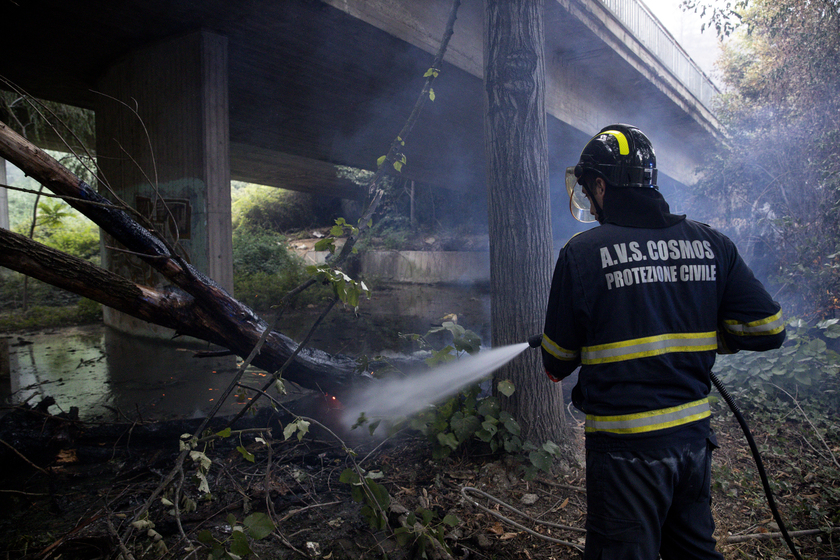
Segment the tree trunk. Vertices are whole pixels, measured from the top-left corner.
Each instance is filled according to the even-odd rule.
[[[47,154],[18,135],[0,121],[0,154],[54,193],[65,196],[65,200],[169,280],[176,288],[171,291],[158,291],[148,287],[136,285],[116,275],[7,231],[0,231],[0,265],[85,296],[138,318],[175,329],[179,334],[193,336],[219,345],[244,358],[249,355],[269,325],[246,306],[174,254],[164,242],[136,222],[124,211],[97,193]],[[355,361],[347,356],[332,356],[318,350],[304,349],[285,372],[286,378],[305,387],[340,394],[359,376],[355,375]],[[298,347],[294,341],[278,332],[272,332],[267,338],[261,352],[251,363],[270,372],[278,370]]]
[[[489,209],[492,341],[494,347],[523,342],[530,336],[542,332],[551,278],[552,254],[545,107],[545,86],[543,12],[543,0],[485,0],[484,74],[486,93],[485,136]],[[550,381],[544,373],[539,352],[530,349],[495,374],[497,379],[510,379],[517,388],[511,397],[499,396],[503,408],[513,414],[523,428],[523,438],[538,445],[546,441],[562,442],[566,432],[561,386]]]
[[[265,323],[258,319],[243,322],[235,332],[230,330],[227,321],[219,319],[214,310],[183,291],[158,290],[136,284],[116,274],[7,230],[0,230],[0,265],[93,300],[143,320],[175,330],[178,334],[208,341],[244,357],[249,354],[267,327]],[[306,388],[340,395],[359,378],[355,373],[356,363],[350,356],[330,355],[318,350],[303,349],[284,373],[285,378]],[[251,363],[269,372],[278,371],[298,345],[295,341],[275,331],[269,335],[261,351]]]

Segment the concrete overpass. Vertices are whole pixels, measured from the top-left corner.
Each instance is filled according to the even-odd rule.
[[[451,0],[180,0],[85,1],[36,0],[1,3],[0,74],[34,96],[95,110],[97,126],[96,151],[100,168],[120,197],[151,213],[149,183],[155,173],[164,197],[172,204],[187,257],[227,288],[233,283],[230,261],[230,179],[350,198],[362,196],[357,187],[336,174],[336,164],[373,169],[410,112],[445,26]],[[545,0],[547,108],[552,168],[559,192],[563,168],[576,158],[584,141],[606,123],[635,123],[649,134],[657,150],[663,188],[690,181],[700,153],[718,136],[718,125],[708,108],[712,86],[637,0]],[[440,77],[435,85],[436,100],[426,108],[405,149],[408,165],[403,168],[404,177],[451,190],[454,196],[484,201],[483,105],[483,1],[464,0]],[[137,280],[155,285],[156,279],[123,256],[109,256],[107,265]]]

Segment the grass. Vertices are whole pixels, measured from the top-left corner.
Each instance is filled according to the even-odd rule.
[[[102,320],[101,305],[88,299],[82,298],[75,305],[63,306],[39,305],[32,306],[25,312],[21,310],[11,310],[0,312],[0,333],[7,333],[21,331],[72,326],[97,323]]]

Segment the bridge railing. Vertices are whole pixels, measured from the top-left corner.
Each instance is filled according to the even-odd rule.
[[[640,42],[648,48],[705,107],[710,108],[713,96],[721,92],[648,9],[637,0],[599,0],[603,5],[617,17]]]

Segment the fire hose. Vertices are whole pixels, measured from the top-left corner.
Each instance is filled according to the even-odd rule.
[[[713,383],[724,400],[731,409],[743,431],[748,443],[757,467],[770,510],[788,547],[796,560],[802,560],[801,556],[798,552],[791,538],[776,506],[775,501],[764,467],[762,459],[750,430],[739,408],[733,398],[717,376],[711,371],[710,376]]]
[[[771,512],[788,547],[796,560],[803,560],[796,548],[779,513],[759,451],[747,423],[734,399],[714,372],[710,372],[710,378],[720,394],[735,416],[745,436],[754,459]],[[528,338],[528,344],[533,348],[541,347],[542,340],[542,333]]]

